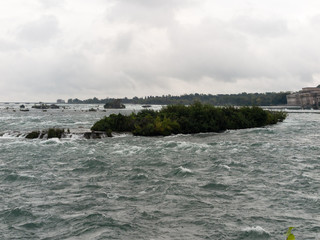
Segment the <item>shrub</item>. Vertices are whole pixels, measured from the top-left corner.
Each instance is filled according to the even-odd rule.
[[[143,110],[137,113],[133,113],[128,116],[112,114],[108,117],[105,117],[94,124],[91,130],[96,131],[106,131],[131,132],[135,135],[148,136],[166,135],[182,133],[185,134],[204,132],[220,132],[229,129],[238,129],[254,127],[261,127],[270,124],[274,124],[285,119],[286,114],[282,112],[272,112],[264,110],[258,107],[245,107],[237,108],[229,106],[221,108],[206,104],[201,104],[200,102],[196,102],[190,106],[178,105],[171,105],[163,108],[157,112],[153,110]]]

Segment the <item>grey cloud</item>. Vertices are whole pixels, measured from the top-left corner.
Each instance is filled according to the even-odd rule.
[[[16,42],[10,41],[4,39],[0,39],[0,52],[5,52],[16,51],[20,49],[21,48]]]
[[[169,25],[174,21],[174,15],[175,11],[184,6],[188,6],[193,2],[190,0],[164,0],[160,1],[140,0],[133,0],[129,1],[123,0],[118,0],[115,5],[108,14],[107,19],[111,21],[120,21],[132,23],[136,23],[156,27],[161,27]]]
[[[72,16],[79,20],[79,25],[73,29],[73,21],[67,22],[69,15],[59,15],[59,10],[55,7],[55,1],[46,3],[54,8],[47,10],[56,16],[43,16],[31,22],[24,22],[16,31],[18,38],[12,40],[12,35],[3,35],[0,39],[0,73],[9,84],[0,79],[1,95],[17,92],[38,98],[55,100],[57,96],[85,98],[93,97],[124,96],[185,93],[203,91],[214,93],[225,92],[255,91],[261,86],[260,91],[289,89],[293,86],[300,88],[312,82],[314,74],[319,75],[320,55],[320,35],[316,29],[320,18],[315,16],[305,25],[296,25],[285,18],[269,18],[250,14],[226,19],[207,16],[201,23],[187,24],[175,20],[176,10],[191,6],[196,1],[182,1],[118,0],[108,13],[109,21],[100,16],[96,18],[93,9],[98,9],[96,5],[88,13],[93,22],[89,22],[82,17],[85,0],[79,9],[73,8]],[[17,51],[28,46],[41,47],[41,51]],[[102,4],[102,10],[106,5],[101,1],[95,1],[95,4]],[[69,29],[67,35],[65,27]]]
[[[44,8],[54,8],[63,6],[65,4],[65,0],[39,0],[39,1]]]
[[[262,37],[278,37],[288,33],[289,32],[286,21],[282,19],[263,19],[255,18],[248,16],[238,16],[231,23],[233,27],[242,32],[252,35],[254,35]]]
[[[169,79],[171,78],[180,79],[187,82],[196,82],[203,78],[209,78],[213,81],[230,82],[236,82],[240,79],[274,79],[275,83],[279,79],[298,79],[302,81],[310,81],[314,73],[318,71],[316,66],[319,62],[319,59],[313,62],[311,58],[315,54],[308,54],[310,50],[314,51],[320,48],[312,44],[313,46],[303,45],[305,41],[301,41],[293,35],[284,33],[282,36],[280,29],[285,28],[286,23],[282,23],[282,27],[273,31],[271,25],[276,23],[260,25],[270,33],[264,34],[259,34],[258,40],[256,34],[249,31],[245,35],[239,30],[239,26],[233,22],[205,19],[201,25],[187,28],[183,28],[177,23],[168,27],[167,36],[170,42],[170,46],[166,49],[154,55],[150,58],[147,52],[142,52],[138,55],[131,55],[129,51],[126,56],[122,58],[116,58],[117,63],[121,66],[122,71],[133,78],[138,83],[148,83],[152,82],[157,85],[161,85],[156,81],[160,77]],[[130,39],[134,39],[138,37],[139,32],[132,32]],[[256,19],[252,25],[256,25]],[[251,26],[251,24],[247,22],[247,26]]]
[[[42,43],[46,43],[48,42],[55,37],[56,37],[59,31],[59,23],[56,17],[54,16],[48,15],[50,16],[46,15],[34,21],[27,23],[23,25],[18,28],[18,37],[23,40],[29,42],[38,43],[36,44]]]
[[[132,45],[133,37],[131,32],[126,32],[118,35],[114,42],[114,46],[116,54],[117,53],[127,53],[130,49],[131,43]]]
[[[291,56],[297,47],[308,53],[311,46],[301,44],[299,38],[289,31],[287,21],[281,18],[252,16],[242,15],[230,20],[219,20],[211,17],[204,19],[200,26],[190,26],[186,29],[174,20],[175,10],[186,6],[181,1],[174,2],[171,7],[169,1],[147,1],[139,0],[129,1],[118,1],[111,16],[116,20],[126,21],[138,28],[142,26],[146,28],[158,27],[167,29],[170,46],[162,52],[157,54],[150,59],[147,53],[141,52],[136,60],[127,52],[128,59],[118,59],[124,72],[131,76],[139,82],[148,82],[157,77],[176,78],[191,82],[206,77],[224,82],[235,82],[241,79],[276,79],[292,77],[309,81],[316,69],[311,62],[304,60],[303,54],[296,58]],[[132,30],[129,38],[119,38],[119,46],[127,46],[135,40],[139,31]],[[294,42],[289,47],[288,42]],[[285,54],[280,54],[281,50]]]

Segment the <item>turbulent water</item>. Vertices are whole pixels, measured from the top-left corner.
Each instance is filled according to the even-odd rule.
[[[92,112],[84,111],[96,106],[82,105],[67,105],[66,109],[44,111],[33,109],[28,112],[20,112],[16,104],[0,104],[0,239],[267,239],[285,239],[285,231],[291,226],[296,227],[293,231],[297,239],[320,239],[320,131],[320,115],[308,113],[290,113],[283,123],[262,128],[238,130],[215,134],[180,135],[165,137],[136,137],[129,135],[119,135],[113,138],[85,140],[80,133],[87,131],[94,122],[112,111],[102,111]],[[27,131],[49,128],[56,127],[69,128],[72,133],[63,139],[42,139],[28,140],[23,137]],[[132,105],[122,112],[138,111],[141,107]]]

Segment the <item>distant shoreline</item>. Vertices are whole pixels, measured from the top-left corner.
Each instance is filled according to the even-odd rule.
[[[192,94],[174,95],[150,96],[127,98],[128,97],[118,98],[111,98],[99,99],[95,97],[83,100],[76,98],[71,98],[66,101],[66,103],[71,104],[104,104],[109,101],[117,100],[118,99],[124,104],[155,104],[160,105],[179,104],[183,104],[187,105],[197,101],[218,106],[234,105],[239,106],[249,106],[247,105],[265,106],[286,105],[287,103],[286,96],[292,92],[287,91],[285,92],[277,92],[255,93],[244,93],[246,92],[235,94],[200,94],[196,93]],[[27,103],[34,104],[40,102],[30,101],[2,101],[1,103],[16,104]],[[59,103],[56,101],[43,101],[43,103],[52,103],[65,104],[63,103]]]

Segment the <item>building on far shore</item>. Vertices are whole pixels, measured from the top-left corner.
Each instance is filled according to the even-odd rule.
[[[300,106],[303,108],[313,108],[317,109],[319,108],[320,96],[320,88],[318,87],[307,87],[305,88],[301,88],[303,89],[298,92],[296,92],[286,96],[287,98],[287,105],[290,106]]]
[[[59,99],[57,100],[57,104],[64,104],[65,102],[65,100]]]

